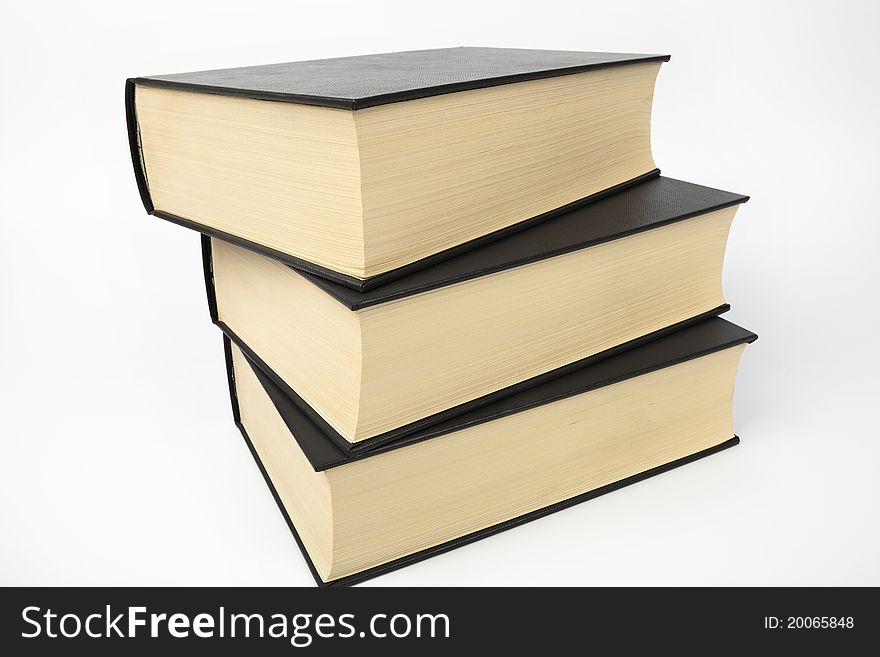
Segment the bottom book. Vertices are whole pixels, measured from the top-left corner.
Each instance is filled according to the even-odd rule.
[[[247,354],[247,347],[224,338],[234,418],[319,585],[347,585],[368,579],[595,497],[738,444],[732,425],[732,400],[737,366],[744,346],[758,336],[717,317],[625,352],[365,453],[347,455],[309,419]]]

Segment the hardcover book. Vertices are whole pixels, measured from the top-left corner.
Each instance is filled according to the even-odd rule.
[[[551,215],[562,208],[657,174],[650,147],[650,119],[654,82],[665,55],[651,55],[482,48],[448,48],[134,78],[126,82],[126,106],[132,158],[144,206],[151,213],[277,258],[357,290],[365,290]]]
[[[225,339],[233,415],[319,584],[350,584],[456,547],[737,444],[732,423],[732,401],[737,365],[745,344],[757,339],[753,333],[716,317],[554,379],[415,434],[356,455],[345,453],[237,346]]]
[[[367,292],[359,292],[218,239],[204,237],[205,274],[212,317],[230,337],[273,374],[275,380],[347,454],[362,451],[528,387],[564,372],[727,309],[721,290],[721,273],[729,226],[738,206],[748,197],[661,177],[576,209]]]

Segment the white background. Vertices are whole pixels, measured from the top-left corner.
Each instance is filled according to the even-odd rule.
[[[723,277],[732,319],[762,336],[746,351],[738,377],[734,424],[744,443],[733,450],[373,581],[375,585],[519,584],[880,585],[880,460],[877,310],[880,250],[877,184],[880,165],[879,4],[871,2],[625,2],[291,2],[6,2],[0,26],[0,466],[0,584],[209,585],[312,585],[306,565],[231,420],[219,331],[208,322],[197,234],[144,214],[132,174],[124,123],[123,83],[130,76],[410,49],[465,45],[671,53],[658,79],[653,126],[654,157],[666,175],[752,195],[735,220]]]

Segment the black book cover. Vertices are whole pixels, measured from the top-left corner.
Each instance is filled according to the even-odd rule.
[[[377,54],[142,77],[133,79],[137,84],[178,89],[190,91],[353,110],[438,95],[531,80],[572,74],[603,68],[649,62],[669,61],[669,55],[540,50],[473,47],[456,47]]]
[[[455,420],[395,442],[383,445],[367,454],[346,455],[272,380],[259,366],[249,360],[249,364],[302,451],[317,472],[420,441],[437,438],[452,432],[568,397],[580,394],[741,344],[753,342],[758,337],[753,333],[719,318],[713,318],[589,367],[585,367],[526,391],[477,410]],[[240,420],[230,340],[224,336],[224,344],[233,417],[319,585],[347,585],[359,582],[472,542],[631,484],[738,444],[739,438],[735,436],[711,448],[465,536],[333,582],[325,583],[319,577],[304,546]]]
[[[141,158],[135,103],[135,85],[173,88],[197,92],[356,110],[379,105],[474,89],[578,73],[589,70],[649,62],[668,61],[669,55],[656,55],[490,48],[447,48],[442,49],[380,54],[177,74],[139,77],[126,80],[125,99],[129,144],[135,176],[141,199],[147,213],[270,256],[299,269],[356,291],[366,291],[552,217],[563,211],[658,175],[660,170],[655,170],[587,198],[510,226],[391,271],[366,279],[349,276],[182,217],[154,209]]]

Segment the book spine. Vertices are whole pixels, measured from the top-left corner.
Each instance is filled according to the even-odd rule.
[[[227,372],[227,378],[232,409],[234,422],[239,428],[243,430],[240,419],[240,411],[237,394],[237,390],[235,380],[235,375],[232,354],[232,345],[230,339],[224,335],[223,338],[224,350]]]
[[[135,82],[131,79],[127,79],[125,87],[125,103],[127,130],[133,169],[139,193],[145,209],[148,214],[154,214],[154,208],[149,191],[140,143],[140,137],[135,106]]]
[[[203,269],[208,307],[211,320],[217,326],[219,319],[213,268],[213,259],[211,237],[201,233],[201,241]]]

